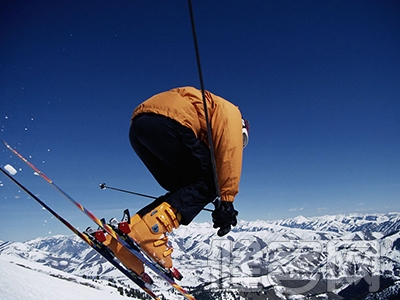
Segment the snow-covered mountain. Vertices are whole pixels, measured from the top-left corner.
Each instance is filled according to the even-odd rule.
[[[169,237],[175,249],[173,255],[176,267],[185,275],[181,284],[189,288],[200,299],[318,299],[352,299],[353,295],[363,295],[369,299],[389,299],[390,296],[399,294],[400,286],[400,213],[362,215],[358,214],[316,217],[312,218],[298,217],[290,220],[241,222],[226,236],[222,238],[217,237],[210,223],[193,223],[189,226],[182,226]],[[44,238],[38,238],[24,243],[10,242],[0,242],[0,257],[6,257],[10,260],[15,258],[37,263],[55,270],[80,277],[124,280],[123,276],[97,254],[92,251],[77,236],[53,236]],[[159,290],[167,296],[172,295],[161,281],[156,281]]]
[[[366,215],[354,214],[326,216],[310,218],[306,218],[301,216],[291,219],[273,222],[274,224],[287,227],[316,231],[331,231],[340,233],[341,232],[379,232],[382,234],[387,235],[400,230],[400,217],[398,213],[390,213],[386,214],[372,214]]]

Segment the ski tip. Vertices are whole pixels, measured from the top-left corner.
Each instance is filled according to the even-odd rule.
[[[4,140],[2,140],[2,141],[5,146],[6,147],[13,152],[16,151]]]
[[[106,189],[106,183],[103,183],[99,184],[99,185],[102,190]]]

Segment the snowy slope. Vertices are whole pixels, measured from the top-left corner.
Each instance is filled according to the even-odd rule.
[[[128,298],[120,296],[116,289],[88,280],[83,279],[79,277],[55,271],[40,264],[15,257],[4,255],[0,255],[0,299],[5,300],[75,300],[79,299],[92,300],[120,300]],[[60,279],[55,276],[61,276],[69,279]]]

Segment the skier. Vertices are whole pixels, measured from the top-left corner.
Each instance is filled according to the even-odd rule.
[[[172,269],[171,248],[165,234],[182,225],[188,225],[203,208],[217,198],[213,169],[207,135],[207,129],[202,92],[192,87],[181,87],[155,95],[138,106],[133,112],[129,134],[130,142],[133,149],[160,185],[168,192],[140,210],[130,219],[131,237],[138,242],[141,249],[166,269]],[[215,160],[221,201],[212,214],[214,228],[219,228],[217,234],[222,236],[228,233],[237,223],[237,212],[234,208],[233,202],[238,189],[241,174],[243,149],[248,143],[249,123],[243,119],[239,110],[236,106],[224,99],[205,90],[205,95],[214,148]],[[145,274],[142,263],[109,236],[105,243],[123,263],[138,274]]]

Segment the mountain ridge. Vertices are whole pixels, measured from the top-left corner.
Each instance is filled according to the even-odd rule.
[[[279,299],[289,299],[291,295],[305,296],[313,294],[339,295],[345,291],[351,294],[352,288],[366,281],[368,292],[374,293],[380,291],[383,278],[389,278],[393,288],[388,290],[398,291],[400,271],[400,213],[388,213],[386,214],[363,214],[331,215],[309,218],[298,216],[297,218],[273,221],[240,221],[236,227],[224,237],[217,237],[211,223],[192,223],[188,226],[182,226],[170,235],[170,241],[174,248],[173,258],[176,266],[184,274],[183,285],[205,293],[228,291],[235,294],[238,299],[245,299],[242,293],[267,293]],[[0,254],[17,257],[40,263],[44,265],[76,276],[114,278],[125,280],[117,271],[76,236],[59,236],[39,238],[24,242],[0,242]],[[294,282],[301,287],[293,287]]]

